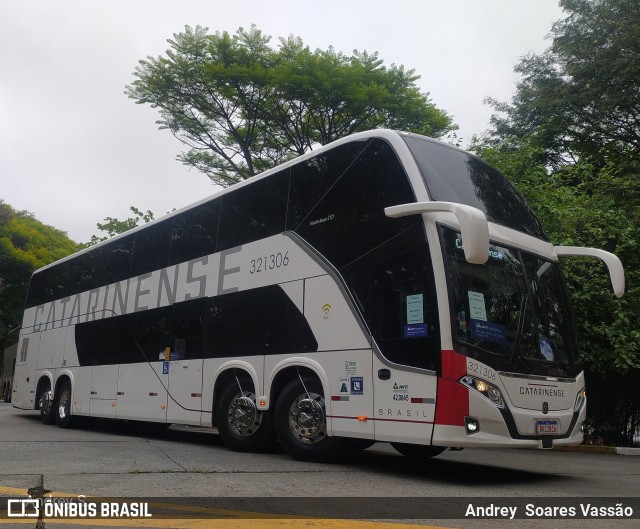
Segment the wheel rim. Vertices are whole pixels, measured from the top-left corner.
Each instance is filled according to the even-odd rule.
[[[39,400],[39,407],[40,411],[44,414],[48,414],[50,410],[51,402],[51,390],[42,393]]]
[[[68,390],[64,390],[60,397],[58,409],[58,415],[60,419],[65,419],[69,415],[70,401],[70,393]]]
[[[297,439],[306,444],[314,444],[319,442],[326,437],[326,430],[325,409],[324,400],[322,396],[315,393],[306,393],[299,396],[292,404],[289,411],[289,425],[291,430]]]
[[[247,437],[254,434],[260,426],[262,419],[262,414],[258,412],[255,402],[256,398],[255,393],[246,391],[235,396],[230,403],[227,414],[228,423],[232,431],[237,435],[241,437]]]

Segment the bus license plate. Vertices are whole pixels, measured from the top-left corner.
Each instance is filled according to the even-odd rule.
[[[536,423],[537,435],[550,435],[557,434],[561,433],[560,430],[559,420],[555,419],[548,419],[544,420],[537,420]]]

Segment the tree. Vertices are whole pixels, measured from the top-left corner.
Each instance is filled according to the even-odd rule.
[[[24,211],[17,211],[0,199],[0,340],[10,330],[21,324],[23,307],[31,275],[34,270],[73,253],[78,249],[78,245],[67,237],[66,233],[44,224],[35,219],[32,213]]]
[[[522,76],[510,105],[489,100],[502,115],[495,115],[493,121],[495,138],[526,137],[545,150],[546,161],[555,167],[581,159],[590,161],[600,167],[608,161],[640,164],[640,158],[640,23],[640,3],[636,0],[562,0],[560,4],[568,14],[566,18],[555,23],[552,30],[553,41],[551,47],[541,55],[532,54],[522,59],[515,69]]]
[[[625,267],[627,290],[625,297],[619,300],[612,297],[605,268],[587,259],[567,259],[562,262],[577,317],[580,345],[585,361],[591,403],[588,409],[590,425],[595,435],[611,443],[629,442],[629,432],[640,426],[640,332],[636,323],[640,318],[640,86],[640,4],[635,0],[561,0],[568,17],[553,25],[551,47],[541,55],[528,55],[516,67],[522,78],[510,103],[489,102],[499,112],[492,119],[492,129],[487,137],[476,141],[474,148],[480,155],[504,171],[525,196],[540,218],[553,243],[604,248],[617,254]]]
[[[86,248],[94,245],[98,243],[109,239],[118,234],[123,233],[139,225],[141,221],[145,223],[149,222],[154,219],[154,215],[152,211],[148,210],[143,212],[134,206],[130,206],[130,211],[134,212],[134,216],[123,220],[118,219],[114,217],[105,217],[105,223],[96,223],[98,230],[107,233],[101,236],[93,235],[90,240],[86,243],[81,244],[81,247]]]
[[[348,134],[378,127],[400,128],[438,137],[455,128],[449,115],[435,107],[415,83],[419,78],[414,71],[393,65],[387,69],[377,54],[355,51],[350,57],[333,49],[312,51],[297,37],[280,38],[277,50],[269,46],[271,38],[253,26],[248,30],[241,28],[232,37],[228,32],[209,34],[206,27],[187,28],[175,35],[165,56],[141,60],[134,73],[135,79],[124,92],[138,104],[149,104],[160,111],[159,128],[167,129],[190,149],[178,157],[184,164],[202,171],[217,184],[225,186],[249,177],[310,150],[317,144],[325,144]]]
[[[601,181],[607,178],[606,171],[594,173],[593,167],[581,161],[552,172],[540,161],[544,149],[530,145],[523,137],[514,142],[505,140],[496,145],[477,142],[473,148],[479,156],[498,168],[518,187],[541,221],[551,241],[558,245],[591,246],[608,249],[620,256],[625,266],[627,292],[621,300],[613,297],[606,267],[591,259],[564,258],[561,262],[572,300],[578,334],[579,351],[584,358],[589,398],[588,415],[592,436],[611,444],[628,444],[632,441],[629,433],[640,427],[640,331],[634,323],[638,320],[640,273],[637,256],[640,251],[637,223],[630,223],[625,210],[604,192],[596,193],[587,185],[567,186],[565,180],[588,181],[594,178]]]

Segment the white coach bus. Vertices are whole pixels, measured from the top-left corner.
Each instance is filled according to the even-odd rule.
[[[619,259],[602,250],[553,246],[523,198],[499,172],[469,153],[423,136],[379,129],[347,137],[223,191],[210,198],[42,268],[33,274],[24,311],[12,396],[15,408],[40,410],[43,423],[69,427],[76,415],[216,427],[228,448],[259,452],[276,440],[296,459],[322,460],[347,447],[363,447],[386,440],[407,457],[435,456],[447,447],[546,447],[580,443],[586,412],[585,381],[557,256],[571,254],[598,257],[608,265],[613,288],[618,297],[624,293],[624,274]]]

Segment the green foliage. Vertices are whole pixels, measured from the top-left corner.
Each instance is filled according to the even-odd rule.
[[[126,89],[126,94],[140,104],[149,104],[160,111],[159,128],[168,129],[190,149],[178,157],[185,164],[205,173],[217,184],[225,186],[249,177],[310,150],[317,144],[325,144],[351,133],[379,127],[397,128],[438,137],[455,128],[449,115],[435,107],[416,85],[419,76],[401,66],[385,67],[378,54],[354,51],[351,57],[333,49],[312,51],[297,37],[280,38],[277,50],[270,47],[270,39],[253,25],[249,31],[241,28],[233,36],[226,32],[209,34],[207,29],[198,26],[174,35],[165,56],[141,60],[134,73],[135,80]]]
[[[30,278],[34,270],[66,256],[76,251],[79,247],[63,232],[40,222],[30,213],[25,211],[17,211],[0,199],[0,341],[7,331],[21,324],[24,301]]]
[[[585,361],[590,402],[588,409],[592,438],[612,444],[629,444],[631,431],[640,425],[640,329],[637,324],[640,313],[640,245],[638,211],[617,171],[609,166],[599,170],[583,160],[552,171],[540,162],[543,149],[524,137],[514,141],[506,137],[501,143],[476,141],[472,148],[484,159],[502,171],[523,194],[540,219],[551,241],[557,245],[589,246],[605,249],[619,256],[625,268],[627,290],[623,298],[617,299],[613,296],[606,266],[591,258],[563,258],[562,264],[571,296],[578,334],[579,350]]]
[[[140,222],[147,223],[154,219],[154,215],[152,211],[148,210],[143,212],[134,206],[130,206],[130,210],[134,213],[134,216],[123,220],[112,217],[106,217],[104,223],[97,223],[97,228],[107,234],[101,236],[93,235],[89,241],[80,245],[81,248],[86,248],[94,245],[98,243],[109,239],[118,234],[123,233],[139,225]]]
[[[543,55],[527,55],[515,68],[522,76],[511,105],[488,100],[502,114],[493,117],[494,135],[498,140],[508,136],[521,138],[525,136],[544,149],[547,163],[555,167],[581,159],[589,161],[599,167],[604,163],[613,161],[638,164],[640,160],[640,100],[638,93],[640,78],[640,3],[636,0],[561,0],[561,5],[569,16],[553,25],[553,44]]]
[[[493,117],[491,135],[475,145],[479,153],[504,171],[525,196],[541,219],[553,243],[601,248],[618,254],[625,268],[627,289],[624,298],[617,300],[612,295],[605,267],[590,259],[563,259],[562,263],[570,291],[578,325],[580,349],[585,360],[590,399],[589,418],[593,436],[610,443],[628,442],[629,432],[640,426],[640,326],[640,126],[640,4],[635,0],[561,0],[568,17],[553,25],[551,47],[543,55],[528,55],[515,68],[522,76],[510,105],[489,100],[499,114]]]

